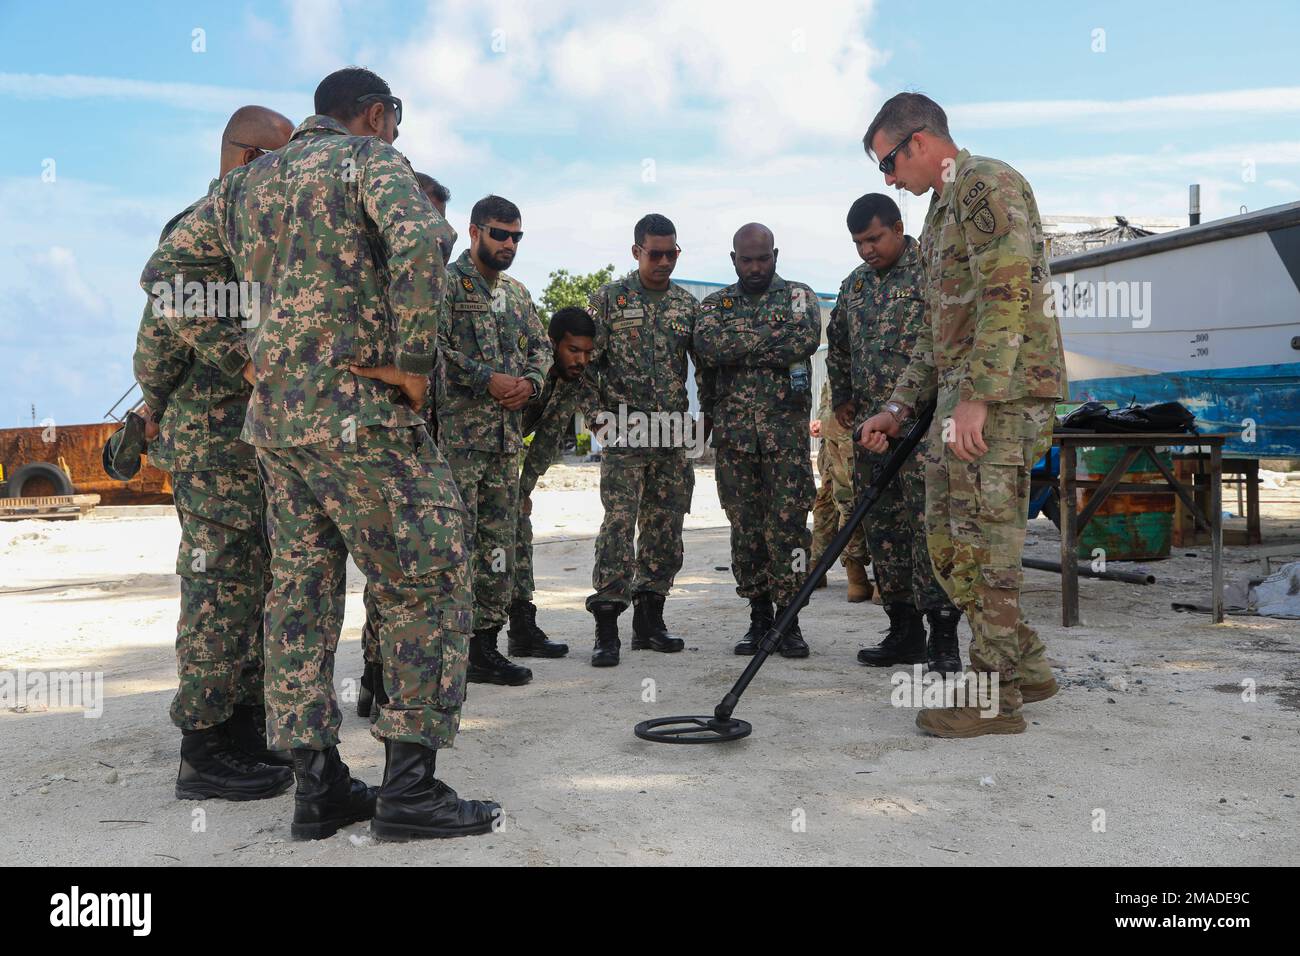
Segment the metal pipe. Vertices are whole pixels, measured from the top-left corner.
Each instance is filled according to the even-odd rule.
[[[1200,197],[1200,188],[1199,184],[1193,184],[1189,186],[1189,226],[1195,226],[1199,224],[1201,220]]]
[[[1156,579],[1153,574],[1142,572],[1118,571],[1094,571],[1089,567],[1080,567],[1077,571],[1078,575],[1092,578],[1147,585],[1155,583]],[[1022,559],[1022,566],[1027,568],[1060,574],[1062,570],[1060,563],[1047,560],[1026,557]]]

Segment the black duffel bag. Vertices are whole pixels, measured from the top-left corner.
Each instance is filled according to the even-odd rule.
[[[1144,405],[1132,404],[1125,408],[1109,409],[1101,402],[1089,401],[1067,415],[1061,422],[1061,429],[1068,431],[1089,431],[1107,433],[1151,433],[1196,434],[1195,416],[1179,402],[1163,402]]]

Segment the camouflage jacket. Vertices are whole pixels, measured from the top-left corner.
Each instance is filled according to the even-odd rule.
[[[816,352],[821,340],[820,308],[816,293],[806,284],[786,281],[776,274],[765,292],[755,298],[746,294],[738,283],[712,293],[704,298],[693,344],[713,396],[713,446],[752,451],[807,446],[812,405],[810,356]]]
[[[141,278],[146,292],[182,273],[189,279],[214,281],[232,267],[241,281],[258,283],[259,316],[248,320],[248,347],[257,380],[241,437],[256,446],[282,447],[337,440],[360,426],[392,427],[419,424],[423,420],[402,401],[396,387],[352,374],[348,365],[395,365],[406,372],[429,374],[434,368],[445,270],[440,245],[448,228],[417,184],[409,163],[397,150],[377,137],[352,137],[338,121],[317,114],[301,122],[288,145],[229,173],[153,254]],[[206,349],[218,358],[243,340],[239,323],[172,308],[169,324],[203,356]]]
[[[689,292],[672,283],[657,302],[644,290],[636,270],[599,288],[590,298],[588,308],[596,327],[595,348],[591,368],[598,385],[601,409],[617,416],[620,404],[626,406],[628,413],[664,411],[684,413],[690,408],[687,390],[688,358],[692,359],[692,339],[700,305]],[[703,408],[705,397],[697,362],[696,380]]]
[[[133,362],[135,378],[159,425],[159,434],[148,446],[148,456],[155,466],[170,472],[192,472],[250,464],[255,460],[252,447],[239,440],[251,388],[239,372],[232,374],[198,359],[194,349],[178,336],[161,316],[156,314],[151,301],[146,307],[139,326]],[[160,245],[182,219],[198,206],[198,201],[170,220],[160,234]],[[210,197],[219,182],[214,178],[207,193]],[[240,353],[246,364],[247,352]]]
[[[860,422],[878,411],[908,368],[917,342],[926,329],[925,284],[918,243],[909,236],[899,260],[883,273],[862,262],[841,284],[827,329],[828,349],[826,363],[834,408],[852,400],[857,403],[856,422]]]
[[[507,411],[488,392],[489,377],[496,372],[528,378],[539,392],[552,362],[552,350],[527,289],[520,282],[504,274],[490,284],[479,271],[467,249],[447,271],[447,287],[438,342],[442,361],[438,376],[437,409],[440,446],[506,453],[518,452],[523,446],[522,410]]]
[[[1008,164],[961,150],[957,156],[954,181],[932,197],[921,241],[921,259],[925,270],[928,322],[919,337],[913,359],[894,391],[892,399],[913,407],[940,387],[958,399],[1000,402],[1028,396],[1055,399],[1065,395],[1064,361],[1059,323],[1051,308],[1047,285],[1050,279],[1041,224],[1033,192],[1024,178]]]
[[[597,391],[592,379],[587,375],[573,382],[553,372],[548,374],[544,388],[524,409],[523,431],[533,435],[523,460],[519,491],[525,495],[530,494],[540,478],[561,455],[567,426],[575,413],[592,416],[598,403]]]

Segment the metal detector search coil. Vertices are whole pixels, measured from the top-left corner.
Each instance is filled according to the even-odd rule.
[[[796,615],[807,604],[816,584],[838,559],[853,533],[927,432],[934,414],[934,403],[920,409],[916,419],[882,465],[858,502],[849,520],[839,531],[806,579],[797,596],[760,642],[756,653],[742,674],[715,709],[713,716],[683,716],[658,718],[638,723],[633,730],[638,738],[657,743],[696,744],[734,741],[748,736],[753,730],[749,723],[731,716],[741,696],[768,657],[779,648]],[[860,435],[860,425],[853,435],[856,444]]]

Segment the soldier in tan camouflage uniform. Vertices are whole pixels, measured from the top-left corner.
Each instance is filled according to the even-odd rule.
[[[509,662],[497,649],[498,633],[506,621],[512,587],[518,500],[518,456],[523,447],[522,410],[540,391],[551,362],[551,349],[526,287],[503,273],[513,262],[522,233],[520,212],[514,204],[495,195],[477,201],[471,213],[470,246],[450,269],[439,342],[442,369],[438,382],[437,410],[441,448],[447,456],[470,519],[469,533],[474,537],[474,634],[470,646],[468,677],[469,681],[519,686],[532,680],[531,669]]]
[[[632,648],[670,653],[682,650],[685,641],[669,634],[663,619],[664,600],[683,561],[682,526],[691,501],[695,475],[687,452],[700,453],[698,431],[692,427],[685,384],[698,303],[692,295],[669,281],[680,252],[673,223],[662,215],[650,214],[636,223],[632,252],[638,269],[598,289],[588,307],[596,326],[596,350],[592,365],[600,391],[600,418],[594,430],[602,445],[601,498],[606,512],[596,543],[592,593],[585,604],[597,621],[592,666],[617,666],[620,652],[617,619],[630,602],[634,604]],[[653,435],[639,423],[653,421]],[[701,385],[701,407],[708,407]]]
[[[828,328],[827,367],[837,422],[851,433],[856,423],[881,406],[908,365],[918,336],[925,325],[924,284],[917,242],[905,234],[898,206],[884,194],[869,194],[856,200],[847,214],[848,229],[863,262],[842,283]],[[867,543],[890,626],[881,645],[859,651],[858,662],[871,666],[926,663],[929,670],[944,673],[961,671],[957,632],[960,615],[934,577],[925,534],[925,477],[919,449],[884,489],[865,523]],[[869,486],[886,457],[861,449],[856,454],[854,480],[860,494]],[[930,621],[928,640],[923,616]]]
[[[814,500],[811,565],[816,565],[837,532],[848,521],[855,504],[853,483],[854,453],[851,431],[843,427],[834,416],[829,381],[823,384],[817,416],[810,424],[810,435],[820,441],[817,457],[817,469],[821,482]],[[851,603],[859,603],[873,599],[873,587],[865,567],[869,562],[864,535],[864,523],[860,523],[853,533],[841,556],[841,564],[845,567],[848,579],[847,600]],[[824,575],[817,587],[826,587],[826,579]]]
[[[776,273],[778,254],[770,229],[752,222],[736,232],[731,257],[740,281],[705,297],[694,334],[695,349],[713,397],[712,414],[718,493],[731,525],[732,566],[739,595],[750,601],[750,628],[735,647],[735,654],[753,655],[775,620],[794,600],[808,572],[811,538],[806,522],[816,491],[811,468],[807,429],[812,407],[810,359],[821,339],[820,309],[815,291],[803,283],[788,282]],[[788,658],[808,657],[809,649],[799,626],[797,611],[777,652]]]
[[[971,664],[974,670],[999,676],[999,715],[985,719],[973,707],[927,710],[918,715],[917,726],[934,735],[957,737],[1024,731],[1021,703],[1045,699],[1058,691],[1042,641],[1024,619],[1019,604],[1030,468],[1050,444],[1054,404],[1066,393],[1061,333],[1046,290],[1050,278],[1038,209],[1028,182],[1007,164],[958,149],[951,139],[943,109],[921,94],[903,93],[888,100],[869,126],[863,144],[878,158],[887,183],[920,195],[934,189],[921,243],[929,320],[918,339],[912,360],[883,410],[865,422],[861,444],[870,451],[882,452],[921,402],[938,396],[926,470],[927,529],[933,567],[953,602],[965,611],[972,629]]]
[[[465,511],[451,472],[418,417],[434,364],[444,276],[440,239],[445,226],[419,188],[408,162],[393,148],[402,104],[376,74],[354,66],[329,75],[316,90],[316,114],[302,122],[287,146],[231,173],[176,229],[149,261],[141,281],[159,297],[173,277],[235,274],[258,284],[260,313],[247,341],[255,386],[241,437],[255,446],[267,494],[274,584],[266,608],[266,693],[270,740],[276,747],[292,749],[297,788],[291,833],[297,838],[325,838],[347,824],[373,816],[372,831],[381,838],[442,837],[491,832],[496,804],[462,800],[435,776],[435,757],[455,739],[465,688],[466,646],[472,618]],[[343,612],[346,562],[349,554],[366,577],[378,606],[387,702],[372,730],[387,752],[380,792],[353,778],[337,753],[340,713],[333,691],[333,665]],[[244,346],[241,330],[208,314],[172,305],[170,323],[197,349],[233,356]]]
[[[241,347],[224,368],[209,364],[149,305],[139,326],[133,363],[136,378],[149,409],[149,460],[169,473],[182,533],[176,567],[182,583],[176,646],[179,687],[170,707],[171,719],[182,732],[181,762],[175,789],[178,799],[259,799],[279,794],[293,785],[289,754],[267,750],[263,682],[263,604],[270,585],[269,552],[265,526],[265,505],[253,448],[238,439],[252,387],[242,374],[249,357]],[[293,128],[289,119],[262,107],[243,107],[230,118],[222,137],[220,176],[286,144]],[[198,205],[197,201],[166,224],[159,243]],[[216,190],[219,178],[209,185],[208,196]]]

